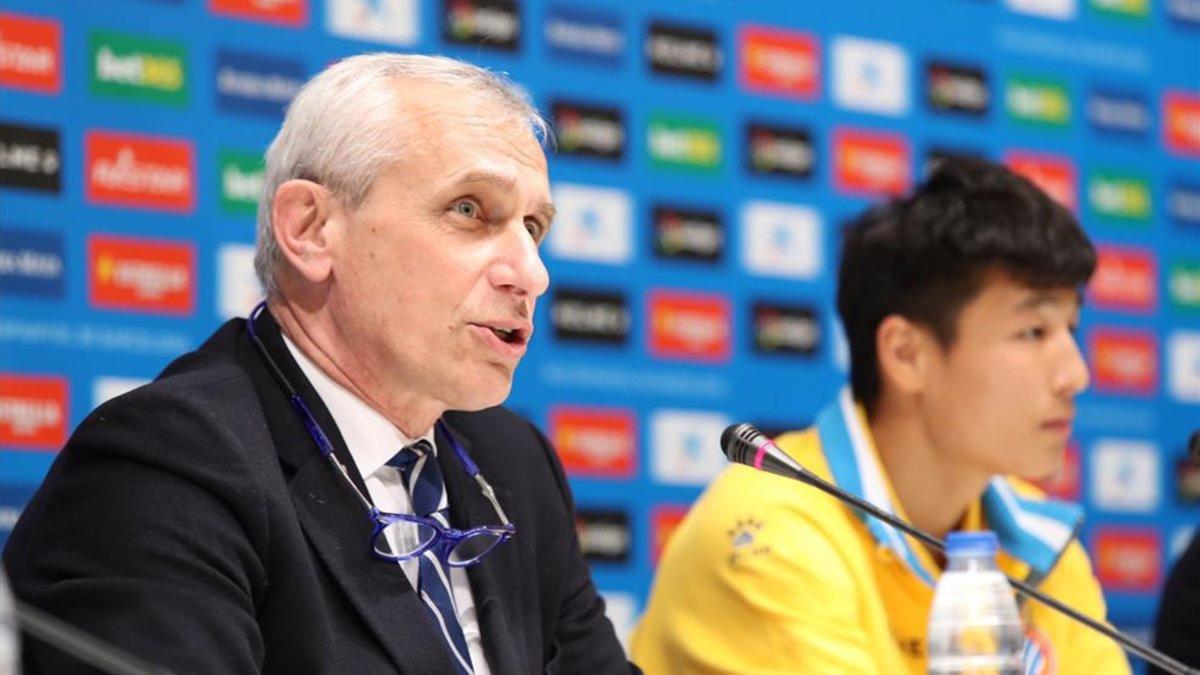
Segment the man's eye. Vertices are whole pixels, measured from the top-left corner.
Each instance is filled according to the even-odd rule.
[[[1046,336],[1046,328],[1039,326],[1031,326],[1021,331],[1019,335],[1022,339],[1040,340]]]
[[[540,242],[542,240],[545,230],[544,226],[539,222],[533,219],[527,219],[525,222],[526,228],[535,241]]]
[[[456,202],[453,207],[457,214],[470,218],[477,218],[479,214],[479,207],[473,200],[461,200]]]

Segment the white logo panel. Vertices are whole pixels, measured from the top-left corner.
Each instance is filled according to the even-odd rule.
[[[633,206],[630,196],[622,190],[585,185],[560,183],[553,189],[553,199],[557,212],[548,243],[551,254],[560,259],[615,264],[626,264],[633,256],[632,225]]]
[[[759,201],[751,201],[744,205],[742,211],[743,238],[742,251],[743,264],[748,271],[760,275],[796,279],[814,279],[820,274],[822,265],[821,220],[817,211],[811,208],[791,204]]]

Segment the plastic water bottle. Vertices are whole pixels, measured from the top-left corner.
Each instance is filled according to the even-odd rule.
[[[928,630],[928,674],[933,675],[1021,675],[1024,633],[1014,596],[1006,579],[996,566],[997,539],[992,531],[950,533],[946,543],[947,566],[937,585]]]

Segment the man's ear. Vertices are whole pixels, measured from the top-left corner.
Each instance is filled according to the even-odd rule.
[[[308,180],[294,179],[283,183],[277,188],[272,203],[272,227],[276,241],[290,268],[310,283],[321,283],[328,278],[332,270],[332,255],[331,246],[336,236],[329,220],[334,210],[333,200],[327,189],[319,184]]]
[[[929,350],[935,347],[933,335],[925,328],[902,316],[893,314],[886,317],[879,325],[876,334],[876,349],[881,383],[886,382],[896,393],[907,394],[920,393],[924,388],[931,355]]]

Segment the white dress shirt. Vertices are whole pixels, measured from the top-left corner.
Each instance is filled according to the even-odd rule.
[[[403,448],[422,438],[437,452],[433,427],[417,438],[409,438],[373,408],[329,377],[299,350],[285,334],[283,339],[293,357],[331,414],[369,493],[370,499],[379,510],[399,514],[413,514],[410,497],[399,470],[386,464]],[[459,567],[448,567],[456,612],[467,643],[474,672],[478,675],[491,675],[485,656],[474,601],[466,571]],[[413,588],[418,588],[419,560],[415,558],[399,563]],[[447,495],[443,489],[441,508],[447,506]],[[363,540],[364,550],[370,542]]]

